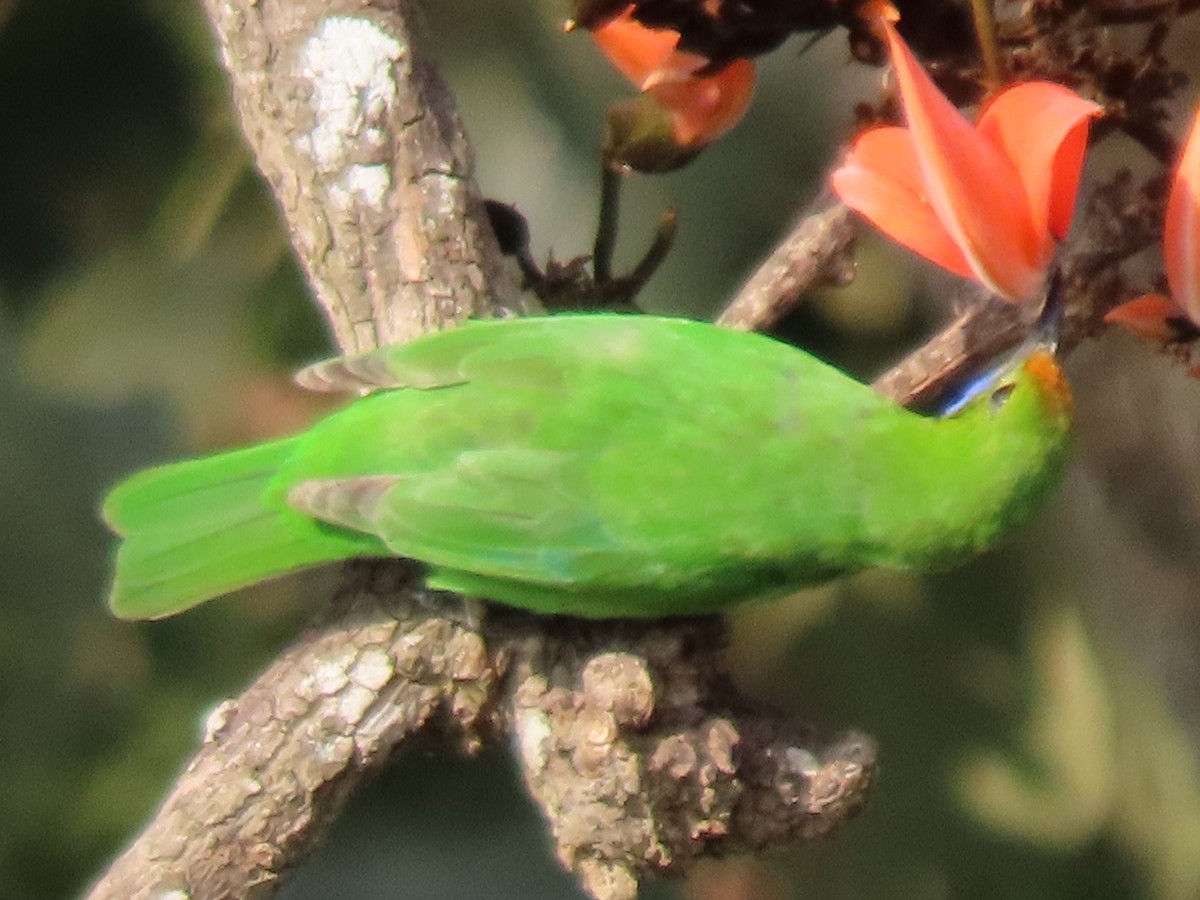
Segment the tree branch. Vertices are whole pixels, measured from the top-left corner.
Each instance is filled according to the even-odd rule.
[[[353,352],[410,339],[466,317],[523,310],[521,298],[507,278],[474,181],[471,154],[450,95],[415,38],[408,0],[263,0],[205,0],[232,84],[234,99],[257,164],[282,206],[293,244],[343,352]]]
[[[800,215],[791,231],[751,276],[717,319],[718,324],[738,330],[752,331],[768,328],[784,316],[799,300],[804,293],[824,283],[844,283],[853,277],[853,261],[848,257],[856,234],[855,218],[846,207],[829,196],[824,196]]]
[[[284,872],[306,856],[359,784],[386,761],[395,746],[424,727],[454,728],[470,743],[491,725],[483,705],[499,672],[490,663],[482,637],[446,619],[435,618],[413,598],[410,566],[354,566],[324,620],[294,642],[236,699],[220,704],[208,717],[203,743],[148,826],[91,891],[91,898],[214,898],[263,896]]]

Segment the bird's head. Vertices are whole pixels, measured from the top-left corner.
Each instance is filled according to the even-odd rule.
[[[970,408],[985,402],[994,414],[1015,394],[1027,395],[1038,402],[1045,417],[1065,425],[1070,421],[1074,404],[1070,385],[1055,356],[1062,317],[1062,292],[1060,279],[1054,276],[1041,313],[1026,339],[1012,349],[953,379],[925,404],[926,411],[939,418],[955,416]]]

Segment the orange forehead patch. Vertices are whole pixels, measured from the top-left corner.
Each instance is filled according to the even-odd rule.
[[[1045,350],[1038,350],[1031,355],[1025,363],[1024,368],[1040,389],[1039,393],[1051,411],[1066,416],[1072,412],[1074,404],[1073,396],[1068,380],[1052,354]]]

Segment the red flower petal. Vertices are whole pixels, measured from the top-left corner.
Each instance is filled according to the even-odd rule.
[[[1164,228],[1164,266],[1173,298],[1194,323],[1200,324],[1200,113],[1198,113],[1185,144],[1182,156],[1173,181],[1167,207]]]
[[[1120,325],[1139,337],[1155,342],[1165,344],[1170,343],[1178,337],[1178,332],[1168,321],[1183,314],[1172,300],[1160,294],[1147,294],[1121,304],[1108,311],[1103,318],[1106,323]]]
[[[691,77],[680,80],[653,74],[644,89],[656,96],[673,117],[676,139],[681,146],[705,145],[724,135],[740,121],[751,103],[756,77],[754,64],[739,58],[714,75],[699,78]],[[674,54],[681,58],[687,54]]]
[[[652,30],[634,20],[631,8],[592,31],[593,40],[617,70],[641,91],[647,79],[662,68],[675,51],[679,36],[676,32],[668,30]],[[703,65],[705,61],[701,58],[682,54],[697,62],[691,72]]]
[[[1069,230],[1086,148],[1089,118],[1100,115],[1102,108],[1061,85],[1045,82],[1030,82],[1013,86],[998,95],[983,109],[976,129],[1014,163],[1027,195],[1034,229],[1046,239],[1045,256],[1053,251],[1053,238],[1063,239]]]
[[[1016,302],[1029,298],[1041,291],[1045,266],[1043,234],[1035,231],[1024,186],[1012,162],[993,143],[978,133],[934,85],[890,23],[883,23],[908,123],[931,207],[963,252],[976,278],[996,294]]]
[[[974,274],[968,262],[925,198],[915,149],[910,134],[905,128],[875,128],[860,135],[842,165],[831,175],[831,186],[844,203],[868,219],[879,229],[906,247],[962,277],[973,278]]]
[[[641,91],[652,94],[672,116],[675,140],[681,147],[704,146],[728,132],[743,116],[751,101],[755,82],[755,66],[746,60],[737,59],[715,74],[697,77],[695,73],[709,64],[705,57],[675,50],[680,36],[675,31],[650,29],[633,19],[631,9],[627,9],[592,32],[595,42],[615,67]]]

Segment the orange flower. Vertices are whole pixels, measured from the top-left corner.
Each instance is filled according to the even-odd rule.
[[[1200,117],[1198,115],[1187,138],[1168,201],[1164,231],[1164,265],[1171,294],[1176,303],[1194,323],[1200,324]]]
[[[1200,326],[1200,112],[1198,110],[1173,179],[1166,210],[1163,240],[1163,263],[1171,296],[1167,297],[1157,293],[1144,295],[1115,307],[1104,316],[1106,322],[1122,325],[1139,336],[1164,344],[1194,339],[1196,328]]]
[[[747,60],[737,59],[716,73],[698,74],[710,62],[705,57],[676,50],[680,34],[670,30],[653,30],[633,20],[631,7],[592,31],[595,42],[616,68],[642,92],[653,96],[670,115],[675,141],[681,148],[699,149],[727,133],[743,116],[750,103],[755,81],[755,66]]]
[[[1104,321],[1110,324],[1119,324],[1134,334],[1149,341],[1166,345],[1179,340],[1182,336],[1181,326],[1187,321],[1183,313],[1169,297],[1156,293],[1143,295],[1114,307],[1105,314]]]
[[[832,187],[841,199],[898,242],[955,273],[976,280],[1000,296],[1017,303],[1040,295],[1056,244],[1069,230],[1087,139],[1088,121],[1102,109],[1059,84],[1033,81],[1008,88],[986,105],[975,126],[968,122],[936,87],[884,14],[874,20],[887,42],[908,127],[874,128],[859,137],[842,165],[832,174]]]

